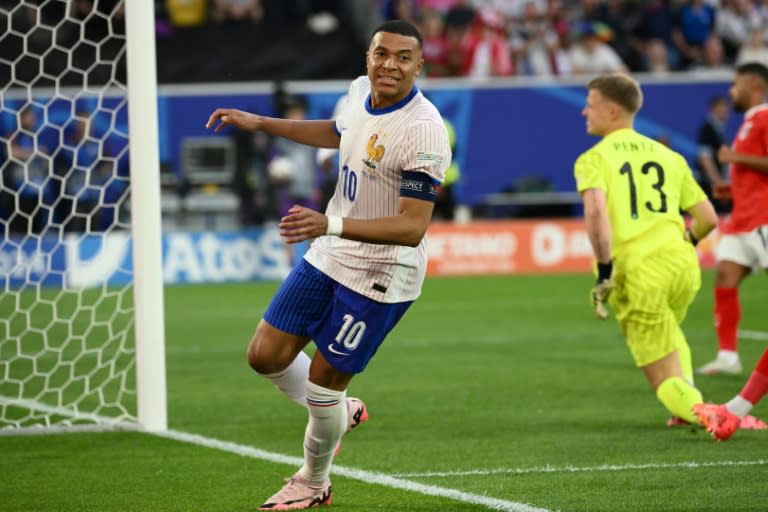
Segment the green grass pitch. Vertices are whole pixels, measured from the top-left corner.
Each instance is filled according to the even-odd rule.
[[[600,322],[592,317],[587,298],[592,279],[585,275],[428,278],[421,297],[389,337],[365,373],[351,382],[350,395],[362,397],[369,406],[371,421],[347,436],[335,465],[345,470],[333,476],[336,511],[464,511],[541,509],[567,511],[765,511],[768,488],[768,431],[740,431],[726,443],[716,443],[701,430],[664,427],[668,416],[634,366],[614,320]],[[277,283],[181,286],[165,289],[169,428],[246,449],[239,453],[135,432],[89,433],[0,437],[0,511],[7,512],[250,511],[278,488],[297,466],[248,455],[266,452],[299,458],[306,413],[249,370],[244,358],[246,345]],[[712,326],[712,273],[704,273],[704,283],[684,325],[697,366],[709,360],[717,349]],[[708,400],[726,401],[739,390],[768,341],[745,339],[740,343],[745,372],[741,377],[699,377],[697,383]],[[748,278],[742,290],[742,330],[768,332],[768,285],[763,275]],[[757,416],[768,417],[768,405],[761,403],[754,411]],[[391,477],[411,488],[387,484]]]

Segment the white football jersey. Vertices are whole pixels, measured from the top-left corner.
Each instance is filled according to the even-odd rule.
[[[338,181],[335,192],[327,207],[326,215],[363,219],[397,216],[403,170],[426,173],[434,182],[441,183],[451,160],[451,152],[446,128],[440,113],[415,86],[411,94],[399,103],[390,107],[373,110],[370,105],[370,81],[365,75],[352,82],[348,92],[348,101],[336,120],[336,128],[341,137]],[[427,242],[425,237],[417,247],[363,243],[332,236],[324,236],[315,240],[305,256],[308,262],[348,288],[379,302],[394,303],[414,300],[420,295],[427,265]]]

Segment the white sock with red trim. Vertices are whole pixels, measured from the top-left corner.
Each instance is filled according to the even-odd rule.
[[[324,388],[308,381],[306,387],[306,398],[309,411],[309,421],[305,432],[304,443],[304,465],[299,471],[299,476],[311,482],[320,483],[327,481],[335,450],[346,430],[348,421],[347,414],[346,391],[337,391]]]

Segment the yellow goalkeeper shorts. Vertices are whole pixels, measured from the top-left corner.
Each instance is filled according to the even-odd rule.
[[[642,367],[659,360],[675,350],[685,338],[680,326],[690,305],[701,286],[701,275],[696,251],[689,245],[681,245],[651,254],[641,263],[628,270],[615,276],[615,287],[609,301],[637,366]]]

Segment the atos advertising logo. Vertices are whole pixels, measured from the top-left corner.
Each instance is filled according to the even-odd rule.
[[[122,285],[130,282],[135,271],[130,233],[117,232],[98,235],[69,235],[62,237],[46,237],[41,240],[22,238],[6,240],[0,244],[0,282],[7,288],[19,288],[32,284],[78,289],[104,285]],[[163,236],[163,276],[165,284],[247,281],[254,280],[279,280],[284,278],[291,269],[277,229],[268,229],[218,233],[209,232],[195,233],[172,233]]]

